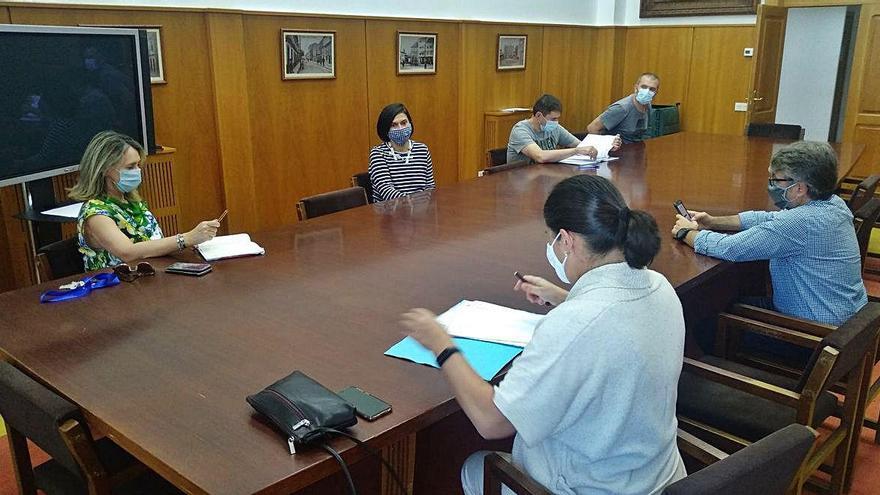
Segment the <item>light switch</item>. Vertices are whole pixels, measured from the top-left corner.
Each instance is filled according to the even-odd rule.
[[[734,111],[739,112],[744,112],[748,111],[748,103],[746,102],[735,102]]]
[[[743,52],[743,56],[746,57],[752,57],[754,49],[750,47],[748,48],[744,48]]]

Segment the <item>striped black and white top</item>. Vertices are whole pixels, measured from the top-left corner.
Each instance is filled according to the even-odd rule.
[[[402,197],[413,193],[435,188],[435,184],[431,154],[427,146],[423,143],[410,140],[410,151],[403,153],[395,152],[387,142],[373,147],[370,151],[368,172],[373,190],[373,201],[382,201]]]

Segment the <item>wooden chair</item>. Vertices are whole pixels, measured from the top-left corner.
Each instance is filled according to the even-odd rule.
[[[810,428],[793,424],[782,429],[732,455],[728,455],[687,432],[679,430],[677,439],[680,453],[709,467],[691,473],[685,478],[671,484],[663,490],[664,495],[781,495],[786,492],[803,460],[812,448],[817,433]],[[484,495],[500,495],[502,483],[519,495],[551,495],[549,491],[497,454],[492,453],[484,459]]]
[[[481,177],[507,171],[518,168],[525,167],[531,164],[528,162],[519,162],[515,163],[505,164],[484,169],[478,172],[478,177]]]
[[[795,493],[799,493],[804,481],[818,468],[826,469],[823,463],[833,459],[830,487],[814,482],[834,494],[842,494],[851,482],[852,465],[858,444],[858,431],[864,416],[865,399],[880,328],[880,303],[869,303],[840,327],[819,326],[805,320],[785,321],[789,326],[760,322],[740,315],[724,313],[719,316],[719,339],[729,342],[725,334],[746,331],[757,333],[796,345],[815,349],[802,373],[790,376],[761,368],[761,360],[754,360],[754,367],[717,356],[705,356],[697,360],[686,358],[680,382],[677,408],[680,427],[726,450],[737,450],[792,423],[816,427],[833,415],[840,416],[840,424],[822,443],[804,464],[798,475]],[[844,384],[845,393],[842,405],[838,407],[838,398],[828,390],[837,383]],[[809,323],[817,333],[825,333],[822,337],[802,331]],[[773,317],[776,323],[781,323],[776,313]]]
[[[352,187],[363,187],[367,196],[368,203],[373,203],[373,193],[372,184],[368,172],[364,172],[356,174],[351,177],[351,181]]]
[[[879,182],[880,184],[880,175],[872,175],[862,180],[854,187],[850,196],[846,203],[854,214],[857,211],[874,196]],[[850,178],[846,178],[845,181]]]
[[[36,256],[36,264],[39,271],[41,281],[46,281],[77,274],[84,273],[85,269],[82,255],[78,250],[78,239],[75,237],[60,241],[54,242],[39,249]]]
[[[363,187],[352,187],[344,189],[302,198],[296,205],[297,214],[300,221],[325,215],[368,204],[366,193]]]
[[[803,136],[803,128],[798,125],[769,123],[749,123],[747,130],[747,136],[754,137],[764,137],[794,140],[800,140]]]
[[[502,148],[492,149],[487,152],[487,163],[486,161],[487,168],[501,166],[507,163],[507,148]]]
[[[865,263],[871,234],[875,225],[880,217],[880,198],[869,197],[853,215],[857,239],[859,247],[862,267],[865,267]]]
[[[101,494],[174,494],[181,493],[160,477],[150,471],[109,439],[94,441],[78,408],[29,377],[7,362],[0,361],[0,410],[6,425],[13,466],[20,493],[24,495],[36,495],[38,489],[48,495]],[[51,456],[50,460],[33,468],[27,444],[28,438]]]

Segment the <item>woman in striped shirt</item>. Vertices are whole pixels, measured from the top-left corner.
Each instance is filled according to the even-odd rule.
[[[370,151],[368,170],[373,191],[373,201],[382,201],[405,196],[413,193],[435,188],[432,160],[430,152],[425,144],[410,139],[413,132],[413,124],[409,112],[402,103],[393,103],[385,107],[380,113],[377,123],[377,133],[383,143],[373,147]]]

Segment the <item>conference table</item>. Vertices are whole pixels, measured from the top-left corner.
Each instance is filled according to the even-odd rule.
[[[557,280],[545,257],[545,244],[553,237],[542,222],[542,205],[556,182],[579,173],[598,174],[615,182],[631,208],[647,210],[658,220],[663,246],[650,268],[664,274],[680,295],[689,322],[707,315],[766,282],[758,264],[731,264],[695,254],[692,249],[672,239],[673,202],[680,198],[690,209],[722,214],[772,207],[766,191],[770,153],[784,144],[761,138],[681,133],[623,147],[618,159],[591,171],[560,164],[533,165],[314,219],[272,231],[250,233],[266,251],[265,256],[216,261],[213,272],[201,278],[162,273],[161,268],[179,259],[195,259],[192,253],[153,260],[158,275],[96,291],[81,299],[40,305],[39,294],[60,284],[56,281],[0,295],[0,348],[5,358],[82,408],[95,434],[106,435],[187,493],[236,494],[265,493],[342,493],[338,464],[317,447],[290,456],[282,436],[257,417],[244,398],[298,369],[335,391],[354,384],[392,404],[393,412],[373,422],[361,420],[350,432],[388,455],[417,493],[455,493],[461,461],[471,448],[499,445],[481,441],[463,416],[439,370],[382,355],[403,337],[398,315],[413,307],[425,307],[439,313],[468,298],[536,312],[547,312],[513,291],[513,270]],[[374,458],[348,439],[330,442],[351,465],[362,493],[396,493]],[[863,145],[837,144],[842,178],[858,160]]]

